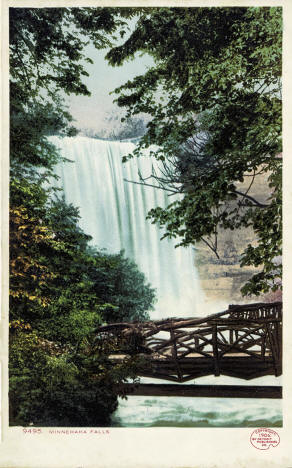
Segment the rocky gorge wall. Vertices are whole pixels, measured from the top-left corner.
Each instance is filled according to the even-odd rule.
[[[218,240],[220,255],[219,260],[215,255],[205,244],[200,243],[196,251],[196,259],[195,263],[198,271],[202,287],[208,301],[212,302],[216,300],[221,301],[227,301],[230,303],[255,302],[259,299],[255,297],[245,298],[242,297],[240,290],[246,281],[258,271],[255,267],[240,267],[240,254],[249,243],[254,243],[255,239],[252,230],[248,229],[243,229],[236,232],[228,230],[218,234]]]
[[[248,296],[243,297],[240,291],[241,287],[245,284],[248,279],[262,269],[249,266],[243,267],[240,266],[240,256],[249,244],[255,245],[256,241],[255,234],[251,228],[244,228],[240,230],[220,230],[218,234],[218,252],[220,257],[218,260],[214,253],[205,244],[201,243],[195,247],[196,253],[196,267],[198,270],[202,288],[206,296],[207,302],[224,301],[230,304],[265,301],[281,300],[281,291],[260,296]],[[267,203],[270,195],[267,178],[267,174],[262,174],[257,177],[249,194],[262,203]],[[246,190],[251,182],[248,176],[240,186],[240,192]]]

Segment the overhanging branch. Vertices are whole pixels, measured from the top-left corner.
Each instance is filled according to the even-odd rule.
[[[266,208],[270,206],[271,205],[261,203],[258,201],[253,197],[249,195],[244,193],[237,190],[234,190],[230,193],[234,193],[248,199],[254,203],[257,207],[262,208]]]

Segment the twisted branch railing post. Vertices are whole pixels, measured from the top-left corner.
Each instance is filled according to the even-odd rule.
[[[217,324],[215,324],[213,325],[212,336],[213,353],[214,363],[214,374],[215,376],[219,376],[220,374],[219,364],[218,353],[218,339],[217,328]]]
[[[177,342],[176,344],[177,339],[175,335],[175,333],[173,329],[170,330],[171,339],[173,340],[172,347],[172,356],[175,362],[177,371],[177,375],[180,382],[182,379],[182,374],[179,363],[178,359],[177,350]]]

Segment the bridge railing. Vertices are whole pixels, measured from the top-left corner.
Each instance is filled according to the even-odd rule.
[[[196,377],[213,374],[217,377],[221,374],[248,379],[272,373],[277,376],[282,373],[282,303],[276,303],[263,303],[229,306],[228,310],[202,318],[173,318],[155,321],[110,324],[97,328],[98,336],[104,339],[108,336],[115,337],[118,351],[122,356],[127,353],[144,355],[150,364],[150,370],[145,367],[140,374],[175,381],[184,382]]]

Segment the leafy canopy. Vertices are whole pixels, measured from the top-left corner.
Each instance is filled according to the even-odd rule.
[[[131,16],[131,12],[127,9],[117,10],[116,16],[111,8],[10,8],[10,67],[11,75],[10,88],[11,118],[11,159],[13,163],[23,164],[31,166],[52,167],[57,161],[60,156],[46,138],[48,134],[72,135],[76,134],[76,129],[72,125],[72,118],[65,105],[65,95],[73,94],[90,95],[89,91],[82,81],[83,77],[88,75],[84,64],[93,62],[86,54],[85,49],[89,41],[98,49],[106,47],[110,45],[115,32],[121,31],[125,21],[123,17]]]
[[[251,226],[255,233],[258,245],[248,245],[241,257],[242,265],[260,266],[262,270],[241,289],[244,294],[257,294],[280,287],[281,269],[279,259],[281,255],[281,156],[281,51],[282,29],[281,8],[271,7],[237,8],[153,8],[140,11],[135,30],[123,44],[110,50],[106,57],[111,65],[120,65],[140,52],[150,54],[155,62],[155,66],[116,89],[118,105],[127,109],[127,117],[132,117],[142,112],[151,116],[146,135],[141,138],[138,148],[128,157],[139,156],[144,148],[152,147],[152,155],[161,161],[161,173],[153,172],[151,183],[170,193],[180,193],[181,197],[164,209],[159,207],[150,211],[149,218],[164,227],[166,237],[180,237],[180,245],[188,245],[202,240],[218,255],[217,236],[219,229],[238,229]],[[255,195],[258,177],[265,174],[267,185],[266,193]]]

